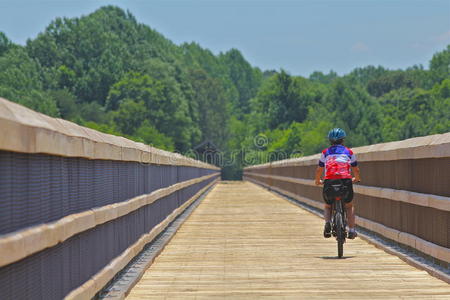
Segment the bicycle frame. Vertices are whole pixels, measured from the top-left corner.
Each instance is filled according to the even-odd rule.
[[[338,249],[338,257],[342,259],[343,253],[343,245],[345,242],[347,233],[346,232],[346,212],[344,208],[344,203],[341,197],[336,196],[332,204],[332,234],[336,237]]]

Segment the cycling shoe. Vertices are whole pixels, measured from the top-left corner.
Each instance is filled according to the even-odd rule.
[[[351,239],[355,239],[358,235],[356,231],[349,231],[348,234],[348,238]]]
[[[331,236],[331,226],[330,222],[326,222],[324,228],[324,233],[323,233],[325,238],[330,238]]]

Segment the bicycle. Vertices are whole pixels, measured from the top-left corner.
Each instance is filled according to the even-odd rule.
[[[336,239],[337,241],[338,257],[341,258],[343,257],[343,246],[346,240],[347,234],[346,228],[347,226],[347,222],[346,211],[344,207],[343,198],[342,196],[344,192],[343,189],[343,183],[331,185],[334,191],[334,199],[332,205],[332,216],[331,220],[332,234]]]

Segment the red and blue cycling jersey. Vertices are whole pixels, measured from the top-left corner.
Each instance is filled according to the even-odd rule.
[[[323,149],[321,156],[319,160],[319,167],[325,167],[325,175],[324,179],[339,179],[352,178],[350,167],[354,167],[357,166],[357,161],[355,156],[352,150],[342,145],[334,145],[324,150]]]

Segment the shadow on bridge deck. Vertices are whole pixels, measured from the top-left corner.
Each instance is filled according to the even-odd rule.
[[[184,224],[130,293],[127,299],[221,299],[268,299],[303,299],[320,298],[361,299],[415,298],[450,299],[450,286],[425,272],[414,268],[397,258],[359,239],[347,242],[344,249],[345,259],[336,259],[336,243],[334,239],[323,239],[322,234],[323,222],[320,218],[253,184],[246,182],[220,183],[212,190]]]

